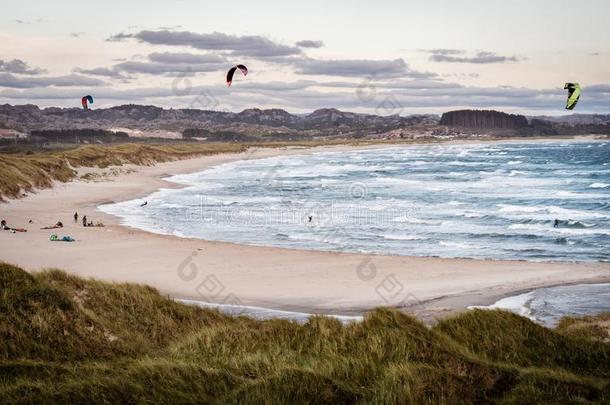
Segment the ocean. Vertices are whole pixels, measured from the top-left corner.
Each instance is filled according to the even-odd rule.
[[[501,299],[494,304],[483,308],[508,310],[529,318],[548,327],[554,327],[563,316],[580,316],[610,311],[610,284],[605,282],[600,284],[581,284],[560,286],[536,289],[526,293]]]
[[[290,248],[377,253],[397,255],[529,260],[534,261],[610,261],[610,143],[599,141],[562,141],[422,145],[326,152],[245,160],[222,164],[196,173],[173,176],[168,180],[185,185],[180,189],[161,189],[142,199],[101,206],[100,210],[120,217],[123,224],[157,233],[247,244]],[[149,204],[139,207],[145,199]]]

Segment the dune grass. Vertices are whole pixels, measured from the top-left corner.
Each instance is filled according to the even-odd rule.
[[[246,150],[247,146],[243,144],[228,144],[179,144],[159,145],[137,144],[124,144],[113,146],[84,146],[68,150],[45,152],[30,154],[0,154],[0,198],[15,198],[20,196],[22,192],[51,187],[54,181],[65,182],[73,180],[77,174],[76,169],[80,167],[99,167],[118,166],[126,164],[147,165],[168,161],[219,153],[241,152]]]
[[[496,311],[473,311],[446,320],[431,328],[409,315],[390,309],[378,309],[368,314],[363,322],[345,326],[334,319],[315,317],[303,325],[283,320],[258,321],[243,317],[229,317],[216,311],[188,306],[167,299],[150,287],[128,284],[113,284],[83,279],[55,270],[32,274],[7,264],[0,264],[0,403],[54,403],[58,402],[107,403],[420,403],[607,403],[610,399],[610,345],[584,333],[575,334],[544,328],[513,314]]]

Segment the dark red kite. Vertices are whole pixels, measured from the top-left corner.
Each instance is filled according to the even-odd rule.
[[[231,86],[234,74],[237,69],[238,69],[245,75],[243,76],[247,75],[248,71],[247,67],[245,65],[239,64],[238,65],[231,67],[227,73],[226,79],[228,87],[229,86]]]

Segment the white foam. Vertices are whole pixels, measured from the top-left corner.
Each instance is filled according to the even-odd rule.
[[[600,213],[602,212],[568,209],[556,206],[525,206],[506,204],[498,204],[499,210],[500,213],[514,214],[522,218],[533,219],[549,219],[548,215],[566,218],[575,219],[610,218],[610,214]],[[531,215],[533,214],[543,214],[541,215]]]
[[[481,247],[475,246],[475,245],[463,242],[447,241],[439,241],[439,245],[447,247],[462,249],[470,250],[473,249],[478,249]]]
[[[469,309],[498,309],[510,311],[533,320],[537,320],[532,314],[532,313],[527,304],[533,297],[534,291],[522,294],[508,297],[501,299],[493,304],[488,306],[472,306],[466,307]]]
[[[384,239],[397,240],[417,240],[428,239],[426,238],[421,236],[409,234],[386,234],[382,235]]]
[[[610,184],[604,183],[593,183],[588,186],[591,188],[606,188],[610,187]]]
[[[193,305],[203,308],[216,309],[224,313],[235,316],[246,316],[251,318],[260,320],[277,319],[282,319],[294,321],[298,323],[305,323],[313,316],[320,315],[339,320],[342,324],[347,324],[355,322],[362,322],[363,316],[354,316],[327,314],[316,314],[279,310],[253,306],[222,304],[212,303],[201,301],[182,299],[176,299],[176,301],[189,305]]]
[[[605,229],[597,228],[599,229],[577,228],[565,228],[548,226],[536,224],[513,224],[509,226],[509,229],[516,230],[524,230],[529,232],[527,233],[546,234],[554,234],[577,235],[610,235],[610,229]]]

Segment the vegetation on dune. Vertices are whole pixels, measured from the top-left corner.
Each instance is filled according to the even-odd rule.
[[[599,340],[603,342],[610,343],[610,313],[605,313],[595,316],[587,316],[579,318],[571,317],[564,317],[560,322],[557,327],[563,334],[584,337]]]
[[[66,182],[74,179],[77,174],[76,168],[83,167],[98,167],[103,168],[114,165],[134,164],[141,165],[150,165],[155,163],[217,153],[232,152],[238,152],[246,150],[245,145],[229,144],[210,144],[206,145],[188,144],[158,145],[123,144],[116,146],[85,146],[63,151],[46,152],[33,154],[22,154],[0,155],[0,197],[18,198],[23,190],[30,191],[36,188],[46,188],[51,187],[54,181]]]
[[[551,331],[510,313],[474,311],[443,321],[431,329],[411,316],[390,309],[379,309],[368,314],[363,322],[344,326],[334,319],[315,317],[303,325],[283,320],[257,321],[243,317],[237,318],[171,301],[147,286],[107,283],[83,279],[55,270],[32,274],[7,264],[0,264],[0,380],[0,397],[4,403],[90,402],[95,403],[422,403],[605,403],[610,399],[610,345],[584,332],[570,333],[564,327]]]

